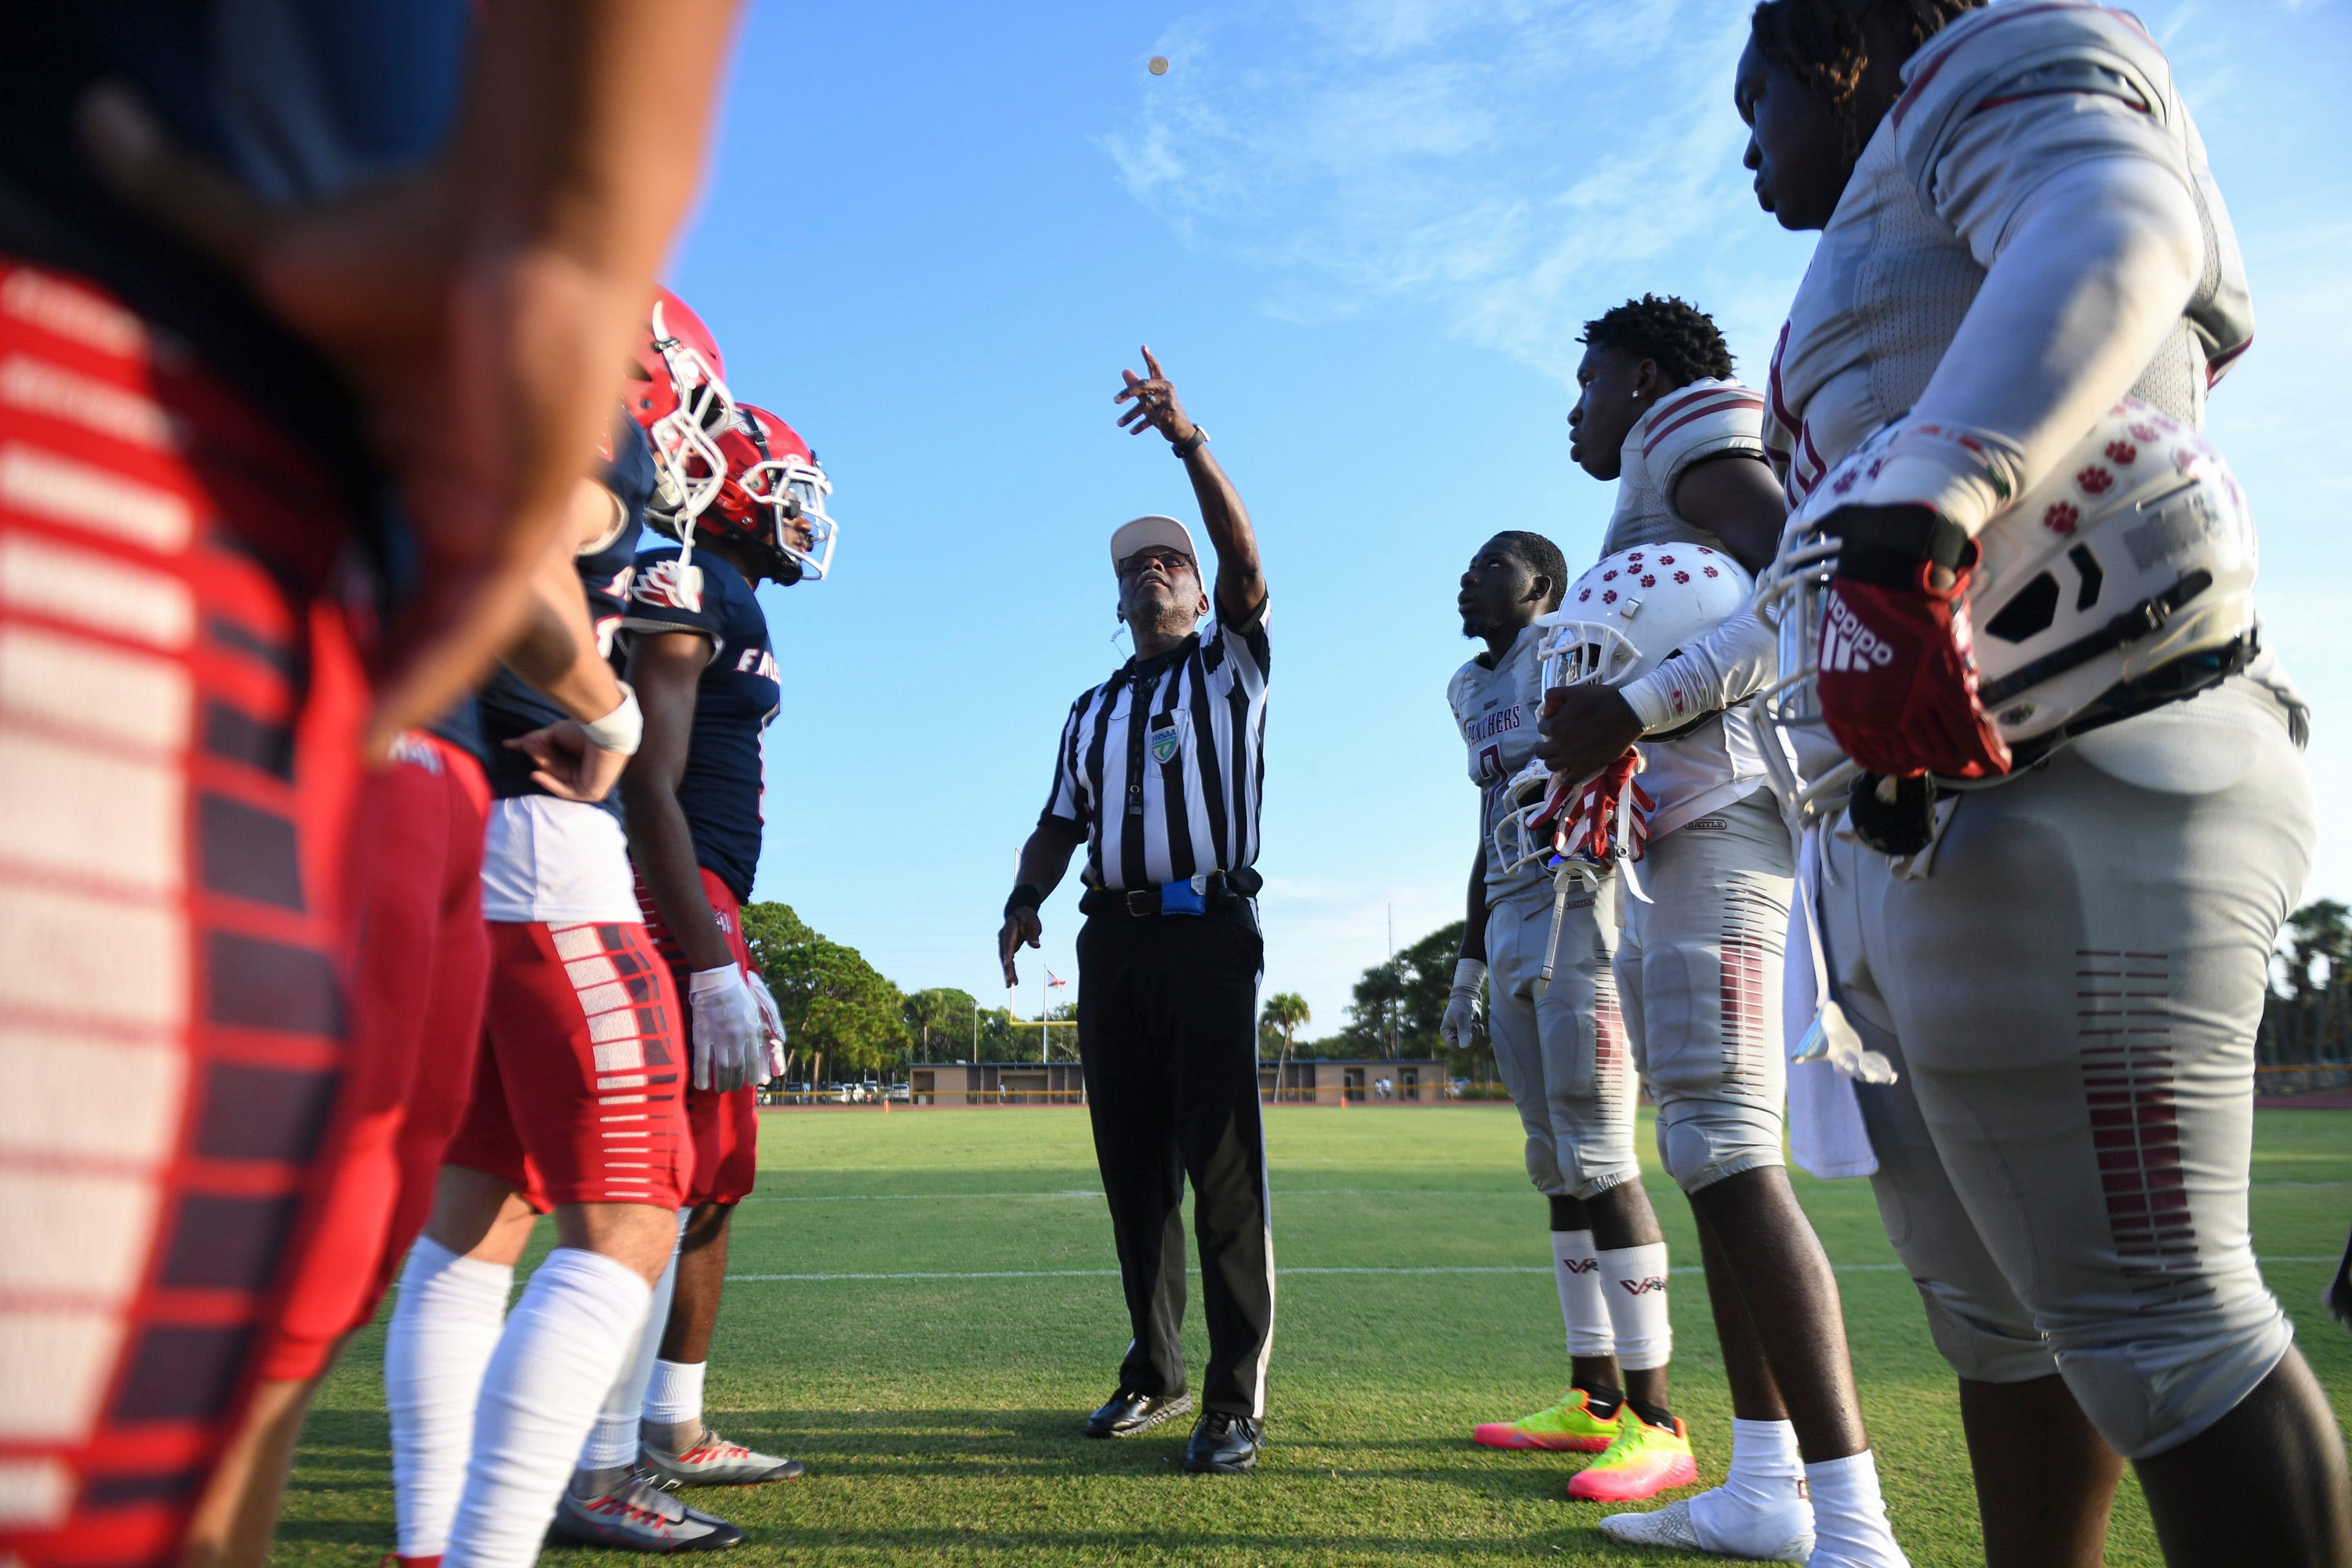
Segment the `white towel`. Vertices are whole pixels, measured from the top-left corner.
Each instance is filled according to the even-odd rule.
[[[1827,993],[1827,970],[1817,920],[1819,877],[1818,826],[1808,825],[1801,840],[1787,952],[1787,976],[1783,990],[1785,1048],[1792,1054],[1788,1078],[1788,1126],[1791,1156],[1801,1169],[1821,1179],[1868,1176],[1877,1169],[1851,1077],[1831,1059],[1794,1060],[1793,1056],[1818,1022],[1850,1038],[1851,1031]],[[1885,1058],[1876,1053],[1864,1053],[1884,1066]]]

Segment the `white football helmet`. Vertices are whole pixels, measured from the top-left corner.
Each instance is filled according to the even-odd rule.
[[[1505,784],[1506,805],[1497,816],[1489,852],[1495,865],[1506,874],[1549,863],[1556,852],[1554,826],[1549,818],[1539,826],[1535,821],[1549,810],[1556,816],[1558,808],[1549,806],[1553,779],[1547,766],[1539,760],[1532,760]]]
[[[1567,590],[1559,609],[1538,623],[1550,627],[1539,650],[1545,688],[1591,683],[1617,687],[1642,677],[1677,653],[1685,641],[1709,630],[1746,607],[1755,584],[1749,575],[1732,557],[1705,545],[1681,542],[1634,547],[1603,558]],[[1678,731],[1650,738],[1674,739]]]
[[[1969,594],[1981,702],[2005,741],[2032,755],[2063,737],[2199,689],[2237,668],[2249,655],[2259,549],[2246,495],[2215,448],[2200,434],[2135,398],[2114,406],[2048,475],[1990,521],[1979,536],[1981,558]],[[1835,567],[1839,541],[1821,533],[1820,522],[1874,479],[1905,424],[1898,420],[1866,439],[1828,473],[1790,521],[1759,605],[1780,636],[1780,675],[1764,707],[1795,750],[1801,782],[1789,797],[1808,804],[1839,795],[1853,774],[1822,726],[1814,689],[1823,590]]]

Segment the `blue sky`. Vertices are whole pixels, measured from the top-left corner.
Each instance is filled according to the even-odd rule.
[[[1504,527],[1547,531],[1576,563],[1594,555],[1612,493],[1569,464],[1565,424],[1579,322],[1643,289],[1679,292],[1712,310],[1756,378],[1811,247],[1755,209],[1728,89],[1747,7],[1731,0],[1316,0],[1144,10],[1089,5],[792,6],[756,5],[740,42],[710,177],[671,275],[720,335],[735,391],[794,422],[828,468],[843,531],[832,581],[764,595],[785,672],[783,709],[768,739],[768,829],[756,894],[783,900],[908,988],[950,984],[1001,1000],[991,951],[1014,853],[1045,798],[1054,741],[1070,700],[1118,666],[1107,534],[1139,511],[1193,512],[1181,468],[1158,441],[1118,433],[1110,399],[1141,341],[1155,348],[1254,511],[1272,585],[1274,656],[1265,830],[1267,988],[1302,991],[1320,1032],[1338,1025],[1354,976],[1398,945],[1459,916],[1475,813],[1443,686],[1468,651],[1451,612],[1454,578],[1475,543]],[[2261,327],[2256,347],[2216,396],[2211,426],[2255,499],[2269,634],[2315,700],[2323,839],[2310,892],[2352,898],[2352,673],[2342,655],[2352,575],[2336,538],[2352,514],[2352,403],[2339,388],[2352,349],[2352,4],[2345,0],[2176,0],[2140,11],[2170,52],[2246,248]],[[1046,908],[1046,964],[1074,980],[1075,900],[1068,884]],[[1026,956],[1021,1010],[1037,1006],[1035,954]]]

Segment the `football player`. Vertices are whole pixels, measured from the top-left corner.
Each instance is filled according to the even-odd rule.
[[[748,405],[721,439],[729,477],[713,503],[680,529],[680,544],[642,552],[625,618],[628,671],[646,710],[646,749],[623,783],[644,914],[688,1007],[695,1037],[719,1039],[746,1064],[729,1079],[698,1071],[686,1097],[697,1162],[679,1250],[676,1295],[644,1405],[643,1458],[649,1473],[669,1485],[742,1485],[795,1478],[801,1463],[730,1443],[702,1424],[702,1383],[724,1280],[730,1216],[756,1181],[756,1082],[770,1075],[769,1049],[782,1043],[772,1004],[751,964],[739,920],[756,871],[764,820],[763,731],[779,708],[780,678],[756,586],[822,578],[829,567],[834,526],[823,504],[830,488],[808,447],[785,422]]]
[[[714,0],[645,15],[623,5],[473,7],[320,5],[318,28],[217,5],[193,18],[205,47],[148,9],[28,3],[0,17],[0,179],[9,216],[0,251],[0,323],[15,393],[0,420],[11,478],[0,493],[0,671],[10,830],[5,905],[50,955],[0,980],[10,1030],[0,1065],[18,1110],[5,1145],[11,1178],[85,1194],[112,1218],[11,1256],[44,1284],[0,1310],[0,1458],[10,1479],[0,1555],[15,1563],[147,1563],[176,1559],[184,1526],[259,1373],[268,1307],[313,1229],[293,1223],[327,1165],[347,1036],[352,822],[362,761],[447,708],[512,632],[539,548],[554,533],[606,394],[575,370],[614,358],[692,182],[731,5]],[[383,579],[393,637],[371,648],[349,594],[376,566],[424,560],[414,582]],[[503,416],[485,422],[470,394],[498,387]],[[670,85],[658,105],[635,88],[649,68]]]
[[[1616,928],[1614,879],[1568,892],[1556,928],[1553,873],[1509,837],[1515,783],[1534,755],[1541,696],[1537,650],[1545,635],[1537,619],[1556,609],[1569,578],[1559,549],[1539,533],[1507,531],[1482,545],[1461,577],[1456,602],[1465,635],[1487,646],[1452,677],[1447,694],[1480,797],[1480,837],[1470,877],[1463,942],[1441,1034],[1455,1050],[1469,1047],[1486,988],[1486,1023],[1498,1068],[1523,1120],[1528,1177],[1548,1198],[1551,1252],[1571,1368],[1570,1389],[1553,1405],[1517,1420],[1480,1424],[1473,1439],[1485,1447],[1601,1453],[1618,1436],[1628,1395],[1665,1420],[1664,1292],[1611,1289],[1609,1279],[1664,1279],[1660,1233],[1640,1181],[1633,1143],[1634,1083],[1627,1066],[1609,960]]]
[[[1859,768],[1837,832],[1818,835],[1822,934],[1833,1000],[1897,1079],[1858,1087],[1882,1212],[1959,1384],[1989,1563],[2096,1563],[2122,1461],[2135,1465],[2168,1562],[2352,1560],[2352,1503],[2340,1434],[2252,1254],[2247,1222],[2253,1047],[2273,942],[2310,866],[2315,811],[2296,742],[2307,717],[2289,681],[2254,645],[2250,599],[2182,617],[2194,638],[2158,639],[2136,679],[2063,699],[2064,722],[2016,752],[2001,731],[2035,716],[2007,704],[1987,713],[1974,654],[1983,637],[2027,638],[2039,619],[1973,628],[1967,598],[1989,537],[2166,522],[2119,560],[2193,558],[2215,530],[2098,510],[2112,467],[2058,468],[2126,393],[2150,413],[2151,445],[2200,425],[2206,394],[2252,339],[2250,300],[2228,216],[2162,51],[2132,17],[2085,3],[1971,6],[1959,0],[1772,0],[1759,7],[1735,85],[1759,200],[1788,228],[1822,232],[1774,359],[1767,439],[1790,497],[1837,546],[1823,599],[1817,709],[1834,742]],[[1750,616],[1687,648],[1657,685],[1693,702],[1735,700],[1771,679],[1773,634]],[[1830,1535],[1824,1491],[1874,1480],[1809,1463],[1822,1563],[1880,1561]],[[2051,479],[2081,493],[2028,513],[2008,503]],[[2111,621],[2094,657],[2140,638],[2147,616]],[[2194,437],[2174,448],[2184,487],[2200,483]],[[2213,580],[2177,583],[2157,624]],[[2074,563],[2076,595],[2098,586]]]
[[[397,1267],[424,1226],[444,1152],[467,1109],[490,963],[479,884],[489,792],[480,710],[470,698],[438,723],[398,737],[390,762],[365,781],[354,843],[359,953],[352,1037],[341,1105],[329,1137],[331,1174],[302,1221],[313,1235],[275,1312],[274,1337],[252,1405],[189,1534],[190,1563],[255,1564],[263,1560],[299,1426],[318,1382],[349,1332],[371,1321]],[[505,661],[572,716],[583,743],[562,752],[533,743],[540,757],[502,756],[507,771],[536,772],[551,792],[593,801],[609,792],[636,740],[635,703],[600,653],[569,541],[561,535],[534,574],[530,618]],[[612,531],[615,501],[605,487],[583,478],[574,489],[575,531],[585,538]],[[645,466],[641,434],[616,407],[618,431]]]
[[[503,671],[485,688],[481,704],[493,759],[492,805],[480,884],[494,955],[487,1023],[465,1121],[445,1153],[432,1215],[404,1269],[384,1352],[402,1558],[528,1563],[552,1523],[562,1540],[667,1552],[730,1545],[741,1537],[730,1524],[686,1509],[635,1474],[634,1450],[576,1473],[611,1388],[625,1379],[669,1265],[693,1158],[681,1100],[688,1058],[679,1006],[639,913],[615,801],[577,799],[541,762],[562,743],[562,713]],[[703,469],[708,433],[728,418],[722,361],[707,330],[676,296],[660,289],[633,361],[630,420],[614,439],[598,506],[582,509],[569,568],[584,589],[593,636],[608,647],[623,616],[646,507],[668,465],[689,476]],[[553,1210],[561,1239],[510,1315],[503,1313],[514,1269],[540,1214]]]
[[[1783,1170],[1780,974],[1793,878],[1790,841],[1746,708],[1648,703],[1643,680],[1618,689],[1586,683],[1550,695],[1546,729],[1574,739],[1577,755],[1552,752],[1571,771],[1641,741],[1641,786],[1652,806],[1641,876],[1648,900],[1627,900],[1615,962],[1627,1033],[1657,1105],[1660,1158],[1691,1202],[1734,1402],[1734,1459],[1725,1485],[1654,1514],[1603,1522],[1622,1538],[1773,1560],[1802,1561],[1813,1540],[1800,1453],[1822,1460],[1866,1449],[1834,1278]],[[1765,458],[1762,396],[1733,379],[1732,355],[1712,319],[1681,300],[1644,295],[1587,323],[1571,452],[1591,476],[1619,484],[1602,553],[1639,568],[1698,569],[1711,548],[1755,570],[1773,555],[1785,508]],[[1624,1439],[1671,1452],[1668,1431]],[[1848,1527],[1885,1534],[1883,1516]]]

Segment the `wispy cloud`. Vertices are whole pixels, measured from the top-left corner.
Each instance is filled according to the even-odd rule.
[[[1730,74],[1746,34],[1745,8],[1706,0],[1300,0],[1288,7],[1201,10],[1170,26],[1157,47],[1176,68],[1146,83],[1131,128],[1099,139],[1132,195],[1166,219],[1188,245],[1247,259],[1266,275],[1261,310],[1293,321],[1343,318],[1402,296],[1438,314],[1450,329],[1566,381],[1573,369],[1577,324],[1627,294],[1655,288],[1696,293],[1748,344],[1769,339],[1794,277],[1785,258],[1763,269],[1727,236],[1770,238],[1738,160],[1746,133],[1728,106]]]

